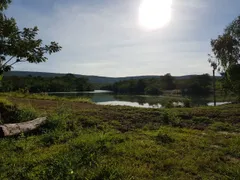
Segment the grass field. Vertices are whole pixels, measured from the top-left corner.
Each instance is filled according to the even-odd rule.
[[[240,179],[240,105],[236,104],[214,107],[158,109],[149,109],[115,106],[100,106],[90,102],[86,99],[79,100],[60,99],[43,95],[39,97],[31,95],[0,94],[1,110],[8,111],[2,118],[1,123],[20,122],[39,116],[48,116],[48,123],[36,131],[28,134],[21,134],[20,136],[0,139],[0,179],[42,179],[83,179],[87,180],[110,179],[197,179]]]

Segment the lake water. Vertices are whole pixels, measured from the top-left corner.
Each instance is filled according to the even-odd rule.
[[[53,92],[48,94],[53,95],[68,97],[86,97],[91,99],[91,100],[97,104],[102,105],[113,105],[130,106],[134,107],[153,108],[162,108],[168,105],[169,105],[170,102],[172,106],[176,106],[180,107],[185,105],[184,104],[183,102],[187,99],[179,96],[175,97],[156,96],[136,95],[117,95],[113,93],[110,91],[98,90],[94,90],[96,91],[84,92]],[[214,104],[205,98],[192,98],[191,101],[192,106],[213,106]],[[220,105],[230,103],[228,102],[217,102],[217,105]]]

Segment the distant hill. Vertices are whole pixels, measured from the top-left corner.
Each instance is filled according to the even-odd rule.
[[[86,75],[74,74],[77,77],[84,77],[88,78],[91,83],[104,84],[111,84],[119,81],[132,79],[157,78],[162,77],[160,76],[154,75],[138,76],[120,77],[110,77]],[[39,76],[44,77],[58,77],[66,75],[67,74],[61,73],[56,73],[40,72],[22,71],[11,71],[6,73],[5,72],[4,76],[18,76],[22,77],[31,75],[31,76],[35,77]],[[187,75],[183,76],[177,76],[174,78],[179,79],[188,79],[195,75]]]

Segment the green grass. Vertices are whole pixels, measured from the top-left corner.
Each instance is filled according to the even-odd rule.
[[[156,109],[149,109],[115,106],[98,106],[93,104],[91,108],[82,108],[76,109],[66,103],[65,105],[54,107],[54,111],[49,114],[47,124],[43,126],[35,132],[14,137],[0,139],[0,179],[37,179],[82,179],[86,180],[109,179],[210,179],[240,179],[240,105],[228,105],[216,107],[188,108]],[[80,102],[71,102],[74,106]],[[21,103],[18,107],[25,107]]]
[[[0,109],[1,115],[0,124],[13,123],[17,123],[31,120],[39,116],[41,116],[45,114],[42,112],[37,111],[31,104],[20,104],[16,105],[14,104],[9,100],[5,97],[0,97]]]
[[[0,93],[0,97],[10,97],[23,98],[34,99],[45,100],[49,100],[66,101],[78,102],[85,103],[92,103],[90,99],[84,97],[80,97],[72,98],[61,97],[50,95],[44,93],[40,94],[21,93],[17,92],[6,92],[8,93],[3,92],[5,93]]]
[[[0,103],[6,106],[11,106],[14,104],[5,97],[1,97],[0,95]]]

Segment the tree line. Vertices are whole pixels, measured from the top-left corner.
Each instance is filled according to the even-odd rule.
[[[17,91],[22,90],[33,93],[46,92],[60,92],[81,91],[89,91],[93,90],[93,86],[86,77],[82,77],[78,78],[71,74],[67,74],[67,75],[60,77],[39,77],[41,76],[36,77],[30,76],[24,77],[14,76],[4,77],[2,80],[2,86],[0,90],[4,92]]]
[[[206,74],[193,76],[189,76],[189,78],[181,79],[177,79],[173,77],[169,73],[159,78],[139,79],[126,80],[117,82],[111,85],[102,86],[101,89],[106,90],[110,90],[118,94],[138,94],[155,95],[159,95],[163,94],[164,91],[171,91],[175,90],[177,92],[175,93],[180,93],[186,95],[209,95],[211,92],[211,88],[212,80],[210,76],[211,75]]]

